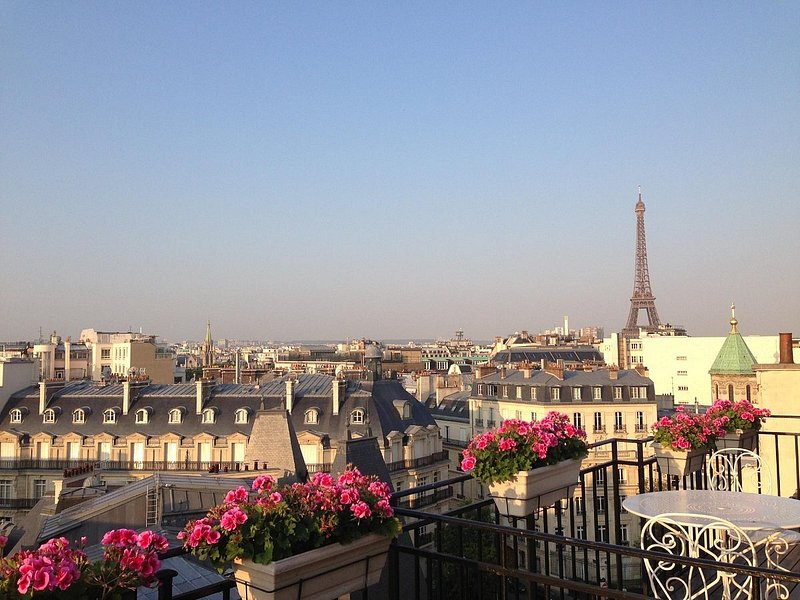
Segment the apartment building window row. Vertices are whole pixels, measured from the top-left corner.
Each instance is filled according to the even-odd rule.
[[[154,413],[153,407],[146,407],[137,410],[134,414],[134,423],[139,424],[149,424]],[[89,407],[72,410],[71,416],[73,424],[85,424],[92,411]],[[115,424],[118,420],[117,414],[121,412],[119,407],[103,410],[102,419],[103,424]],[[169,424],[179,424],[183,422],[185,409],[177,408],[169,410],[167,417]],[[46,424],[53,424],[57,422],[60,409],[47,408],[42,414],[42,422]],[[245,424],[249,422],[251,411],[247,408],[239,408],[234,413],[234,423],[239,424]],[[21,424],[24,420],[24,414],[23,409],[14,409],[9,412],[9,424]],[[216,422],[217,409],[208,408],[201,413],[201,423],[212,423]],[[354,420],[353,422],[364,422]]]

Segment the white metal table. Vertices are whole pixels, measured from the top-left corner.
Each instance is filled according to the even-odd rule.
[[[724,518],[746,531],[764,530],[769,531],[800,528],[800,501],[795,499],[769,495],[738,492],[707,490],[673,490],[640,494],[626,498],[622,505],[624,509],[633,514],[645,518],[651,518],[666,513],[694,513]]]

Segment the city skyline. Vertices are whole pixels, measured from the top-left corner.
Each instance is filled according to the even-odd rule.
[[[466,3],[423,5],[326,4],[217,6],[175,3],[41,5],[9,1],[0,5],[0,76],[8,85],[0,86],[0,232],[5,248],[0,274],[0,340],[31,340],[51,332],[76,336],[82,329],[139,330],[171,340],[201,340],[209,318],[216,338],[257,339],[437,338],[462,330],[473,339],[553,328],[568,314],[574,327],[601,326],[607,334],[624,328],[634,279],[636,186],[643,186],[650,277],[660,320],[685,327],[691,335],[725,336],[732,301],[744,335],[799,334],[800,172],[800,43],[796,35],[800,5],[679,5],[545,6]]]

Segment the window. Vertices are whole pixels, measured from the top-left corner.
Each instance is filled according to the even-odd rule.
[[[42,498],[44,496],[46,489],[46,480],[42,479],[33,479],[33,498],[38,499]]]
[[[524,419],[523,418],[523,413],[521,410],[517,410],[516,412],[515,410],[515,419],[520,420]]]
[[[643,411],[636,411],[635,419],[636,421],[636,430],[640,432],[646,430],[645,420]]]
[[[596,512],[599,514],[605,514],[607,507],[607,501],[606,496],[597,496],[595,500],[596,500]]]
[[[205,424],[211,424],[215,422],[215,412],[212,408],[208,408],[202,411],[202,415],[201,422]]]
[[[9,418],[10,423],[22,423],[22,411],[19,409],[14,409],[10,411]]]
[[[235,415],[235,424],[244,424],[248,423],[248,418],[249,416],[247,408],[241,408],[236,410]]]
[[[627,483],[627,471],[623,468],[618,468],[617,475],[618,475],[618,479],[620,484],[624,484]]]
[[[688,386],[684,386],[681,385],[677,386],[677,390],[680,391],[688,391],[689,387]]]
[[[595,481],[596,485],[604,485],[605,483],[605,470],[604,468],[599,470],[594,473]]]
[[[560,388],[558,387],[552,387],[550,390],[551,400],[559,401],[560,399]]]
[[[148,423],[149,419],[149,412],[145,409],[138,409],[135,415],[135,423],[140,424],[144,424]]]
[[[734,388],[732,384],[728,384],[728,400],[732,402],[734,402]]]
[[[573,400],[581,400],[581,387],[573,387],[572,392],[572,396]]]
[[[586,539],[585,527],[582,525],[577,525],[576,528],[576,537],[579,539]]]
[[[687,376],[688,374],[689,373],[685,370],[678,370],[677,373],[678,376]]]
[[[620,524],[620,538],[619,540],[622,545],[629,545],[630,542],[629,537],[628,524]]]
[[[46,409],[43,414],[43,423],[55,423],[56,418],[55,417],[55,411],[52,409]]]
[[[364,420],[364,410],[358,409],[351,412],[351,423],[356,424],[363,424]]]
[[[583,428],[582,423],[582,413],[576,411],[573,415],[573,425],[577,428],[581,429]]]
[[[625,430],[623,418],[623,413],[618,410],[615,414],[615,431],[620,432]]]
[[[594,386],[596,387],[593,387],[593,400],[601,400],[602,398],[602,387],[598,386]]]
[[[110,424],[116,423],[116,412],[112,409],[106,409],[103,414],[103,423],[107,424],[112,423]]]
[[[73,410],[73,420],[72,418],[73,423],[81,424],[85,422],[85,414],[84,410],[80,409]]]
[[[597,541],[608,543],[608,531],[606,525],[598,525],[597,528],[598,533],[597,536]]]
[[[621,400],[623,396],[622,391],[622,387],[620,386],[614,386],[614,391],[613,396],[614,400]]]
[[[676,360],[679,361],[685,361],[687,360],[687,356],[686,356],[680,355],[682,356],[676,356]]]
[[[497,395],[497,386],[492,384],[488,385],[487,395],[491,397],[496,397]]]
[[[585,510],[584,497],[575,497],[574,499],[575,515],[582,515]]]
[[[522,386],[517,386],[516,389],[516,398],[518,399],[522,399],[523,397],[523,390]]]
[[[11,497],[12,489],[12,481],[7,479],[2,479],[4,480],[0,480],[0,500],[10,500],[12,496]]]
[[[750,402],[752,401],[751,394],[751,387],[749,383],[747,386],[746,384],[746,399],[749,403]]]
[[[412,415],[411,414],[411,404],[406,402],[403,406],[403,419],[410,419]]]
[[[509,398],[509,392],[510,386],[506,385],[501,387],[503,387],[503,397],[505,398]]]
[[[309,409],[304,414],[304,423],[309,424],[314,424],[318,423],[318,411],[315,409]]]
[[[630,397],[633,399],[639,399],[639,388],[633,385],[630,389]]]
[[[603,421],[601,412],[594,412],[594,432],[603,432]]]
[[[534,411],[532,411],[531,414],[531,421],[536,421],[537,419],[537,413]]]
[[[478,384],[477,387],[477,394],[480,395],[484,395],[485,393],[485,388],[484,384]]]
[[[641,388],[640,386],[639,397],[642,399],[647,399],[648,397],[648,389],[646,386],[642,386]]]
[[[101,360],[110,360],[111,358],[111,349],[109,348],[104,348],[102,349],[101,350]]]
[[[536,387],[532,387],[530,388],[531,398],[533,400],[537,400],[538,398],[538,388]]]
[[[182,422],[182,414],[181,410],[176,408],[169,411],[168,420],[170,424],[178,424]]]

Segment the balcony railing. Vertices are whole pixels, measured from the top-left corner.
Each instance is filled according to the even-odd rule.
[[[483,427],[484,426],[484,422],[482,418],[477,418],[474,420],[475,426],[479,427]]]
[[[434,490],[432,493],[403,498],[398,501],[398,506],[413,509],[432,505],[447,499],[453,497],[453,488],[449,486],[447,487]]]
[[[312,474],[318,472],[322,472],[329,473],[332,467],[332,463],[306,463],[306,467],[308,471],[308,473]]]
[[[392,501],[398,515],[405,520],[404,531],[412,535],[393,542],[387,566],[388,588],[382,595],[369,594],[369,598],[446,600],[569,599],[594,600],[598,598],[642,600],[654,597],[642,572],[643,558],[657,558],[663,555],[639,549],[637,532],[620,527],[625,523],[638,527],[641,519],[621,512],[621,501],[634,485],[639,493],[679,488],[705,488],[703,471],[682,479],[661,475],[655,461],[645,449],[651,438],[635,440],[608,439],[591,446],[595,450],[582,472],[574,498],[540,510],[528,517],[508,522],[496,512],[492,499],[474,501],[441,515],[418,510],[423,505],[411,503],[428,497],[446,499],[453,487],[473,478],[466,474],[443,481],[394,493]],[[678,565],[703,567],[752,575],[763,591],[765,579],[781,582],[800,593],[800,572],[705,561],[698,559],[671,557]],[[800,435],[760,433],[760,445],[773,451],[776,464],[797,460],[795,451],[800,445]],[[228,580],[191,591],[191,598],[203,598],[232,588],[233,582]],[[800,467],[787,470],[789,481],[778,472],[778,491],[800,488]],[[161,573],[160,599],[173,599],[170,572]],[[635,482],[632,474],[623,491],[613,486],[620,467],[636,473]],[[605,496],[605,514],[595,514],[592,510],[578,511],[582,506],[593,507],[596,496]],[[609,588],[600,588],[601,578],[606,580]],[[170,551],[172,555],[183,553],[180,549]],[[719,589],[714,598],[722,597]]]
[[[0,509],[21,510],[28,510],[34,507],[39,502],[40,498],[16,498],[12,499],[8,498],[0,498]]]
[[[110,471],[128,471],[132,470],[149,471],[189,471],[212,472],[234,472],[254,470],[258,470],[260,465],[238,462],[202,461],[137,461],[133,460],[115,461],[108,460],[94,461],[67,459],[1,459],[0,464],[0,470],[62,470],[66,471],[79,470],[89,467]],[[266,464],[262,463],[260,467],[265,468]]]
[[[447,451],[440,451],[427,456],[414,459],[408,459],[387,463],[387,465],[389,472],[395,472],[406,469],[413,469],[432,465],[438,462],[447,461],[449,460],[449,455]]]
[[[496,427],[496,421],[494,420],[487,420],[486,423],[487,428],[491,428],[489,429]]]
[[[449,445],[454,446],[461,448],[466,448],[469,443],[469,440],[463,440],[447,437],[443,437],[441,442],[445,445]]]

